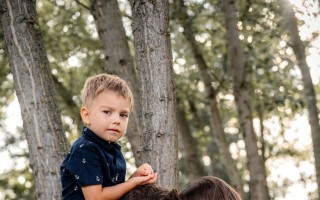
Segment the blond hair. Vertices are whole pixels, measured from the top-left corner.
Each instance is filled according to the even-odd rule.
[[[83,88],[81,92],[82,107],[85,107],[89,105],[101,92],[106,91],[111,91],[116,93],[128,100],[129,104],[130,111],[132,111],[134,103],[134,100],[133,95],[128,85],[124,80],[117,76],[108,74],[100,74],[88,78],[85,83]]]

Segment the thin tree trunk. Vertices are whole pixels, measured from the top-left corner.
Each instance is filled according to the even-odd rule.
[[[44,200],[53,199],[60,199],[61,188],[59,167],[63,159],[69,148],[63,129],[61,118],[55,96],[52,77],[43,43],[35,9],[35,1],[19,0],[0,0],[0,10],[2,26],[9,54],[10,64],[14,79],[16,93],[20,104],[24,130],[26,136],[30,154],[30,165],[35,176],[36,190],[36,199]]]
[[[187,176],[191,182],[207,174],[202,162],[201,163],[201,158],[198,152],[197,146],[198,146],[196,141],[193,137],[189,126],[184,111],[178,107],[177,110],[177,119],[179,126],[179,133],[180,139],[179,141],[182,147],[183,157],[184,157],[186,161]]]
[[[188,17],[185,5],[183,0],[179,0],[178,6],[176,6],[179,11],[179,18],[182,25],[184,29],[184,34],[190,46],[195,60],[199,69],[199,71],[205,86],[206,95],[209,102],[211,118],[210,121],[211,125],[214,129],[214,136],[217,140],[216,141],[223,160],[226,167],[227,172],[231,181],[232,186],[236,188],[244,199],[245,195],[239,172],[236,166],[236,161],[234,161],[229,150],[229,145],[226,139],[226,135],[223,129],[222,122],[218,105],[216,97],[216,92],[212,86],[212,82],[211,78],[208,73],[209,69],[206,62],[196,41],[192,29],[192,25],[187,21]]]
[[[304,93],[307,101],[308,111],[309,117],[308,117],[311,130],[312,139],[313,145],[314,156],[315,160],[316,176],[318,188],[318,199],[320,200],[320,135],[319,114],[317,106],[317,101],[312,79],[308,65],[306,60],[305,49],[304,45],[300,38],[299,33],[297,22],[292,6],[290,2],[286,0],[282,0],[282,9],[286,27],[289,33],[291,44],[297,60],[302,75],[302,79],[304,86]]]
[[[247,88],[248,84],[246,78],[243,52],[240,43],[237,25],[236,0],[224,0],[222,3],[222,9],[224,13],[226,32],[226,38],[228,51],[228,55],[230,59],[230,71],[233,77],[233,87],[236,105],[238,110],[240,127],[244,139],[248,162],[248,168],[250,176],[250,192],[253,200],[266,200],[270,199],[268,192],[266,177],[265,166],[263,162],[262,156],[258,154],[257,137],[253,127],[253,120],[250,100],[249,89]]]
[[[152,166],[159,174],[157,183],[161,186],[167,188],[177,188],[178,184],[178,146],[176,120],[176,110],[173,80],[173,74],[169,22],[169,6],[168,0],[162,0],[144,1],[134,0],[132,8],[133,10],[133,27],[134,43],[136,51],[136,57],[139,80],[141,83],[141,97],[143,141],[142,158]]]
[[[140,87],[137,80],[134,64],[129,48],[127,38],[123,24],[117,0],[91,0],[91,12],[94,17],[99,35],[103,48],[107,64],[106,71],[109,73],[117,75],[126,80],[132,90],[135,100],[134,110],[130,117],[127,135],[131,145],[131,148],[134,154],[135,160],[137,166],[141,165],[142,161],[139,152],[141,131],[139,116],[141,112],[141,108],[139,98],[139,92],[138,90]]]
[[[209,156],[211,160],[210,165],[211,166],[208,173],[212,174],[230,182],[230,179],[225,169],[224,163],[221,158],[222,157],[218,147],[216,139],[212,140],[211,144],[208,145],[207,151],[206,151]],[[196,129],[202,129],[205,124],[203,122],[198,114],[198,112],[194,102],[192,100],[188,99],[188,104],[190,107],[190,112],[192,113],[193,117],[192,122]],[[210,129],[214,129],[211,127],[211,123],[210,125]],[[223,173],[221,173],[221,169],[223,169]],[[214,137],[214,134],[212,134],[212,137]]]
[[[56,90],[57,94],[61,97],[66,105],[67,112],[70,117],[74,120],[74,124],[76,124],[78,128],[77,128],[80,132],[82,129],[81,125],[83,124],[81,116],[80,117],[79,112],[80,108],[73,99],[71,94],[69,90],[60,82],[58,81],[57,77],[53,76],[53,80]]]
[[[261,137],[260,135],[261,148],[260,148],[262,153],[261,153],[263,161],[264,164],[266,161],[266,144],[264,138],[264,132],[265,128],[263,123],[264,117],[264,108],[265,110],[264,104],[263,102],[259,100],[256,111],[257,112],[258,120],[259,118],[260,133]]]

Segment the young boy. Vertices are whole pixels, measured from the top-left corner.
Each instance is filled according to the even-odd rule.
[[[124,134],[127,128],[129,115],[132,110],[134,101],[132,93],[126,82],[119,77],[107,74],[101,74],[88,78],[82,91],[82,107],[80,112],[84,125],[81,137],[76,140],[61,166],[62,199],[65,200],[111,200],[120,199],[124,194],[137,186],[154,183],[157,179],[157,175],[148,164],[144,164],[137,169],[125,183],[126,163],[121,151],[121,147],[116,143]]]

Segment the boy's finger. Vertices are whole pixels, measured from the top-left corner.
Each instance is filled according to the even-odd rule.
[[[142,175],[149,175],[148,170],[146,169],[144,169],[142,173]]]
[[[151,184],[156,182],[157,178],[157,173],[155,173],[154,176],[147,181],[146,184]]]
[[[152,178],[156,180],[155,181],[157,180],[157,176],[158,176],[157,172],[155,173],[154,174],[154,178]]]
[[[152,183],[152,177],[151,179],[150,175],[146,176],[143,177],[144,182],[143,180],[142,185],[146,185]]]

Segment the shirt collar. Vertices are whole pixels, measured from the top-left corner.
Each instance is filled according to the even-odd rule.
[[[84,126],[83,125],[82,134],[82,135],[90,141],[92,141],[98,144],[107,150],[121,150],[121,146],[118,144],[114,142],[110,142],[106,141],[99,137],[91,130],[88,127]]]

